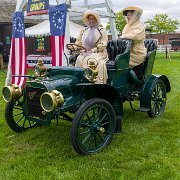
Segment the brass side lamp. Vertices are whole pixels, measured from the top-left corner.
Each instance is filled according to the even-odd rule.
[[[89,59],[87,63],[88,67],[85,71],[85,75],[86,79],[87,79],[92,82],[96,82],[96,79],[98,74],[98,70],[97,66],[98,64],[96,60],[94,59]]]

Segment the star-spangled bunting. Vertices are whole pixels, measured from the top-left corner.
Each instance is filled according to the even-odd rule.
[[[11,83],[16,84],[20,86],[24,83],[25,79],[24,77],[14,77],[11,75],[25,75],[26,73],[27,66],[26,63],[26,56],[25,37],[25,32],[24,17],[24,13],[22,12],[16,12],[13,14],[12,33],[11,46],[10,53],[8,69],[8,72],[6,80],[6,84],[10,84]]]
[[[65,36],[66,18],[67,10],[67,6],[66,4],[62,4],[57,6],[51,7],[49,9],[49,16],[50,24],[51,42],[52,62],[52,66],[61,66],[63,65],[62,61],[63,61],[64,41]]]

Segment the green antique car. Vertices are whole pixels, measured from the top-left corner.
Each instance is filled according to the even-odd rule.
[[[156,42],[150,39],[145,40],[145,45],[147,49],[147,54],[144,67],[143,80],[139,80],[136,76],[133,70],[129,68],[130,50],[132,42],[126,39],[119,39],[108,41],[107,48],[109,59],[107,62],[108,78],[107,84],[98,84],[94,83],[97,72],[93,64],[87,69],[71,67],[52,67],[47,69],[46,75],[33,77],[29,75],[30,80],[25,83],[21,88],[15,85],[7,86],[3,87],[3,99],[7,102],[5,112],[5,118],[8,125],[11,129],[17,132],[21,132],[40,124],[45,125],[49,125],[54,121],[58,123],[59,120],[67,120],[72,122],[72,126],[70,132],[71,142],[76,152],[82,155],[92,154],[99,151],[108,145],[111,141],[115,132],[121,132],[121,123],[123,115],[123,102],[129,101],[132,109],[137,110],[133,108],[132,101],[140,101],[140,106],[138,111],[147,112],[148,116],[152,118],[156,117],[164,111],[166,102],[166,93],[170,92],[171,88],[168,78],[164,75],[153,75],[152,72],[153,65],[156,53]]]

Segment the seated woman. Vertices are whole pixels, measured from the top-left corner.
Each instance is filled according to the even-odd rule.
[[[84,13],[83,18],[84,23],[88,26],[83,29],[82,29],[79,36],[76,41],[76,44],[78,44],[86,48],[88,52],[81,52],[79,56],[78,55],[76,63],[76,67],[88,68],[88,65],[89,61],[94,61],[97,65],[98,74],[97,76],[96,83],[99,84],[105,84],[107,80],[107,75],[106,62],[108,57],[106,49],[108,38],[106,31],[101,27],[99,27],[100,23],[99,21],[99,17],[96,12],[92,10],[89,10]]]
[[[135,6],[131,6],[122,10],[123,14],[123,15],[127,16],[127,23],[123,30],[121,38],[124,38],[133,40],[133,43],[131,48],[130,61],[129,67],[133,69],[138,78],[141,79],[143,78],[143,69],[146,53],[147,55],[147,49],[146,49],[144,44],[145,36],[145,30],[143,25],[140,21],[140,18],[143,12],[144,11],[140,8]]]

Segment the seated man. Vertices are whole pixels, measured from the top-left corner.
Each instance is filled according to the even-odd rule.
[[[86,48],[88,50],[85,52],[81,52],[77,59],[75,66],[77,67],[88,68],[88,63],[94,61],[97,66],[98,73],[96,81],[97,84],[105,84],[107,80],[107,75],[106,62],[108,59],[108,57],[106,49],[108,38],[106,31],[101,27],[99,27],[99,17],[96,12],[92,10],[89,10],[84,13],[83,18],[84,23],[88,26],[81,30],[80,34],[76,41],[76,44],[80,45]]]

